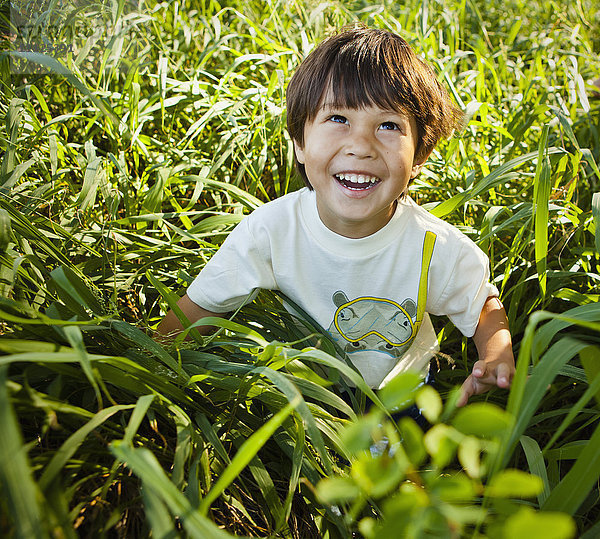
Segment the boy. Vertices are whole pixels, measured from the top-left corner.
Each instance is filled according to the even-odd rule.
[[[178,304],[191,323],[205,316],[221,316],[238,308],[256,288],[279,289],[329,331],[371,387],[378,388],[397,373],[410,367],[425,370],[438,342],[427,313],[448,316],[465,336],[473,336],[480,358],[461,388],[460,407],[472,396],[496,386],[508,388],[514,372],[514,360],[506,316],[495,287],[489,283],[489,261],[476,245],[459,231],[416,205],[407,195],[408,185],[421,169],[439,139],[450,134],[463,118],[428,66],[420,61],[404,39],[389,32],[365,28],[345,29],[321,43],[300,65],[287,88],[287,124],[295,149],[296,165],[307,187],[262,206],[238,225],[191,285]],[[181,330],[183,326],[171,310],[157,329],[164,335]]]

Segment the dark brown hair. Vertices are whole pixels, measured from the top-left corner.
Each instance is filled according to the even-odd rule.
[[[333,105],[355,109],[372,105],[413,115],[416,121],[418,142],[415,158],[425,158],[441,138],[449,136],[462,123],[463,113],[453,104],[448,93],[441,85],[432,69],[418,58],[407,42],[399,36],[387,31],[362,27],[353,27],[342,29],[322,42],[300,65],[291,79],[287,89],[287,125],[290,136],[300,145],[304,145],[304,125],[315,118],[327,90],[331,88],[334,101]],[[297,167],[307,185],[311,187],[303,166],[296,161]]]

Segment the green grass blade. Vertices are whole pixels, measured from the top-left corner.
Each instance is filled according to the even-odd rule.
[[[108,107],[105,102],[91,92],[87,86],[76,77],[73,73],[54,58],[47,55],[35,52],[27,52],[11,51],[6,54],[40,64],[55,73],[63,76],[76,88],[83,94],[89,98],[94,104],[112,123],[115,127],[119,125],[119,120],[113,112]],[[121,124],[123,128],[127,128],[126,124]]]
[[[567,474],[552,491],[541,508],[545,511],[559,511],[574,515],[588,495],[600,476],[600,436],[600,425],[598,425],[594,433],[585,446],[574,464]]]
[[[239,335],[244,336],[258,345],[263,347],[268,345],[268,341],[265,340],[263,336],[256,331],[245,326],[224,318],[216,317],[205,317],[195,322],[188,327],[184,333],[196,327],[207,325],[219,328],[227,329]]]
[[[15,527],[16,536],[23,539],[50,537],[44,525],[45,519],[43,515],[41,504],[42,497],[38,487],[34,481],[22,435],[15,412],[9,399],[7,384],[7,367],[3,365],[0,369],[0,429],[2,433],[0,437],[0,476],[6,503]]]
[[[161,499],[152,489],[142,487],[142,496],[144,503],[145,515],[150,525],[152,532],[152,536],[163,539],[175,539],[180,537],[175,528],[174,523],[174,519]]]
[[[247,466],[258,451],[274,433],[291,413],[299,401],[297,401],[289,404],[278,412],[244,442],[237,452],[229,465],[220,476],[217,481],[201,502],[199,509],[200,513],[206,514],[210,506],[237,477],[246,466]]]
[[[283,507],[278,495],[272,478],[262,461],[256,454],[247,466],[252,475],[266,503],[266,508],[269,512],[273,521],[277,523],[282,521],[284,516]]]
[[[530,377],[525,379],[525,384],[521,387],[513,387],[510,392],[519,390],[522,394],[520,399],[509,399],[507,411],[515,417],[514,428],[507,432],[502,442],[502,446],[497,455],[494,471],[505,467],[519,439],[524,432],[539,405],[541,400],[546,392],[547,388],[561,368],[581,350],[586,347],[586,343],[565,337],[552,346],[534,369]],[[517,371],[523,366],[519,364]]]
[[[594,228],[595,245],[597,253],[600,254],[600,193],[594,193],[592,199],[592,211],[594,224],[595,230]]]
[[[597,539],[600,535],[600,521],[594,523],[588,530],[579,536],[579,539]]]
[[[196,422],[200,428],[202,436],[213,446],[218,455],[225,464],[229,464],[231,462],[228,454],[217,434],[205,415],[199,412],[195,417]]]
[[[131,409],[135,405],[116,405],[98,412],[86,423],[69,437],[54,454],[41,476],[38,482],[41,489],[45,490],[56,476],[57,476],[69,460],[76,452],[87,436],[116,413],[123,410]]]
[[[90,288],[93,286],[91,282],[87,282],[71,268],[64,266],[60,266],[50,273],[53,280],[58,286],[63,291],[69,295],[71,299],[83,308],[89,310],[94,314],[99,316],[105,314],[105,310],[101,305],[97,298],[100,295],[96,289],[96,297]],[[85,311],[81,311],[84,317],[87,318]]]
[[[544,448],[544,453],[552,447],[560,437],[568,428],[576,417],[583,409],[590,400],[598,395],[600,391],[600,376],[597,376],[590,384],[582,396],[579,398],[577,402],[569,407],[569,411]],[[599,356],[595,356],[596,361]],[[581,352],[582,352],[586,349],[584,348]]]
[[[179,297],[175,294],[150,272],[150,270],[146,272],[146,277],[150,282],[167,302],[170,308],[174,312],[184,328],[189,325],[189,321],[180,308],[177,303],[179,301]],[[195,341],[202,345],[204,344],[202,337],[197,331],[191,331],[189,332]]]
[[[126,427],[123,439],[125,443],[131,444],[135,435],[140,427],[142,421],[145,416],[148,409],[155,398],[155,395],[145,395],[138,398],[137,402]]]
[[[166,350],[142,331],[124,321],[118,320],[112,320],[109,325],[131,340],[144,348],[158,358],[166,365],[187,381],[188,377],[180,366]]]
[[[531,348],[533,355],[528,357],[528,360],[533,360],[534,364],[537,363],[537,359],[559,332],[573,324],[579,324],[584,327],[588,327],[593,330],[595,326],[587,324],[600,321],[600,303],[595,302],[588,304],[579,306],[569,310],[559,315],[554,315],[550,313],[536,313],[531,320],[531,341],[526,344],[523,350],[528,350]],[[542,321],[548,318],[552,319],[541,327],[537,328],[537,323]]]
[[[294,402],[297,411],[304,421],[312,443],[316,448],[322,460],[324,467],[328,474],[332,473],[331,460],[328,454],[322,437],[315,420],[301,394],[295,386],[282,374],[266,367],[258,367],[252,371],[258,373],[270,379],[286,396],[290,403]]]
[[[300,474],[302,470],[303,455],[305,444],[305,430],[302,421],[296,421],[297,434],[292,459],[292,466],[288,490],[283,506],[283,513],[281,519],[276,526],[277,531],[281,530],[291,514],[293,497],[299,481]]]
[[[245,206],[251,211],[257,208],[263,204],[261,200],[251,195],[251,194],[236,186],[228,183],[210,179],[200,176],[183,176],[181,179],[187,182],[200,182],[207,187],[230,194],[234,199],[235,201],[239,202]]]
[[[535,213],[534,225],[535,247],[535,259],[542,299],[546,296],[547,285],[546,260],[548,249],[549,200],[551,188],[551,172],[550,163],[548,157],[543,155],[546,145],[548,126],[545,127],[540,141],[538,163],[536,173],[534,193]]]
[[[541,506],[547,498],[550,493],[550,487],[546,468],[543,455],[538,443],[531,437],[523,435],[520,439],[521,447],[522,445],[529,467],[529,472],[541,478],[544,486],[543,491],[538,496],[538,502]]]
[[[500,166],[478,182],[474,186],[462,193],[458,194],[447,200],[435,206],[430,212],[437,217],[441,218],[449,214],[462,205],[505,180],[505,176],[513,169],[538,156],[538,152],[536,151],[515,158]],[[548,148],[548,155],[563,152],[558,148]]]
[[[102,399],[99,386],[92,368],[91,362],[83,342],[83,337],[80,329],[75,326],[65,326],[62,330],[71,346],[77,354],[83,371],[90,384],[94,390],[99,408],[102,408]]]
[[[580,351],[580,358],[586,378],[591,388],[594,384],[600,380],[600,363],[597,361],[600,356],[600,346],[590,346]],[[597,403],[600,404],[600,392],[596,392],[595,396]]]
[[[222,539],[231,538],[231,535],[220,529],[203,515],[193,508],[185,496],[169,479],[156,458],[151,451],[145,448],[135,449],[120,441],[114,441],[110,446],[111,450],[119,460],[125,463],[142,481],[144,488],[149,490],[168,507],[171,512],[182,519],[184,528],[188,536],[198,539]]]

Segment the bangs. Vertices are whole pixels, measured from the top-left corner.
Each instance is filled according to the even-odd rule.
[[[412,94],[412,86],[407,75],[399,66],[403,65],[405,60],[389,58],[391,50],[385,55],[377,48],[372,49],[367,46],[358,48],[356,43],[351,43],[341,49],[332,64],[327,77],[327,82],[319,101],[320,107],[326,95],[334,106],[356,109],[371,106],[376,106],[385,110],[399,111],[416,115],[418,111],[418,106]]]

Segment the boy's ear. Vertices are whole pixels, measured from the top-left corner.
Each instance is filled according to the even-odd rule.
[[[420,172],[422,168],[426,162],[429,156],[433,150],[433,147],[427,154],[418,158],[417,159],[416,155],[413,161],[413,166],[411,170],[411,178],[415,178]]]
[[[304,152],[303,148],[298,141],[294,140],[293,140],[296,158],[298,162],[299,163],[303,165],[305,163]]]

